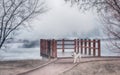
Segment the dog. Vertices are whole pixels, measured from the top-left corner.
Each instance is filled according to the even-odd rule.
[[[79,63],[81,59],[81,54],[79,53],[74,52],[72,53],[73,59],[73,63],[76,63],[79,58]]]

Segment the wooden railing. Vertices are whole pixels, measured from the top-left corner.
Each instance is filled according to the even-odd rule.
[[[86,39],[81,39],[67,40],[64,39],[60,40],[54,40],[56,39],[51,40],[41,39],[40,44],[41,55],[45,55],[53,57],[57,57],[57,51],[58,49],[62,49],[62,53],[63,51],[64,53],[65,49],[73,49],[75,53],[76,52],[81,52],[79,53],[84,54],[92,56],[99,56],[100,58],[101,54],[100,41],[101,40],[93,39],[94,40]]]

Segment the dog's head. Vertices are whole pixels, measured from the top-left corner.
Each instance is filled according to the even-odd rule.
[[[76,54],[76,52],[72,52],[72,56],[75,56]]]

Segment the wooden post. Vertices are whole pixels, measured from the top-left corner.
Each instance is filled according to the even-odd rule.
[[[51,43],[52,47],[52,57],[54,57],[54,40],[52,40],[52,45]]]
[[[79,39],[77,39],[77,51],[79,54]]]
[[[102,56],[101,55],[101,51],[100,40],[98,40],[98,57]]]
[[[46,47],[45,50],[46,53],[44,54],[48,55],[48,40],[45,40]]]
[[[53,57],[55,57],[55,40],[53,38]]]
[[[56,59],[57,55],[57,42],[54,38],[53,40],[53,52],[52,50],[53,54],[53,58],[54,56]]]
[[[96,48],[95,50],[96,46],[96,40],[94,38],[93,43],[93,56],[97,55],[96,54]]]
[[[83,39],[80,40],[81,46],[80,45],[81,48],[81,54],[83,54]]]
[[[64,54],[64,39],[62,39],[62,51]]]
[[[46,46],[46,40],[44,40],[44,52],[45,54]]]
[[[44,53],[44,45],[45,47],[44,42],[44,38],[42,41],[42,53]]]
[[[54,46],[55,50],[55,58],[57,58],[57,41],[55,39],[54,44],[55,42],[55,48]]]
[[[51,40],[47,40],[47,54],[50,59],[51,56]]]
[[[84,45],[85,53],[86,55],[87,53],[87,47],[86,49],[87,45],[87,39],[84,40],[85,47]]]
[[[74,52],[76,52],[76,39],[74,39]]]
[[[88,43],[89,41],[89,55],[91,55],[91,40],[89,39]]]
[[[42,53],[43,55],[44,47],[44,40],[42,40]]]

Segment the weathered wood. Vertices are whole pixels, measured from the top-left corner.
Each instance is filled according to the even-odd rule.
[[[100,40],[98,40],[98,57],[102,56],[101,55],[101,49],[100,44]]]
[[[79,39],[77,39],[77,51],[79,54]]]
[[[81,54],[83,54],[83,39],[80,40],[81,44],[80,43],[81,46]]]
[[[54,40],[52,40],[52,56],[54,56],[54,45],[53,47],[54,43]]]
[[[88,44],[89,42],[89,55],[91,55],[91,41],[90,38]]]
[[[96,40],[94,38],[93,42],[94,40],[93,45],[93,49],[94,47],[93,52],[93,56],[97,55],[96,54],[96,48],[95,50],[96,44]]]
[[[64,52],[64,39],[62,39],[62,52]]]
[[[76,52],[76,39],[74,39],[74,52]]]
[[[53,39],[53,56],[54,58],[56,54],[54,53],[56,53],[55,48],[55,39]]]
[[[55,40],[54,44],[55,42],[55,56],[57,59],[57,41]]]
[[[84,40],[85,50],[85,54],[87,54],[87,39]]]
[[[67,40],[64,39],[60,40],[54,40],[56,39],[51,40],[45,39],[41,39],[40,42],[40,50],[41,50],[40,54],[42,55],[42,54],[52,57],[57,57],[57,49],[62,49],[62,51],[63,53],[65,49],[72,49],[76,52],[81,52],[81,54],[90,54],[88,55],[95,56],[99,56],[100,58],[101,54],[100,41],[101,40],[94,40],[96,39],[92,40],[88,39],[89,40],[85,39],[84,40],[82,39]],[[84,53],[83,52],[84,49]],[[92,52],[94,53],[91,53]]]
[[[64,47],[66,45],[75,45],[73,44],[66,44],[64,43]],[[59,45],[63,45],[63,44],[56,44]]]
[[[45,46],[46,44],[45,51],[47,55],[48,53],[48,40],[45,40]]]

